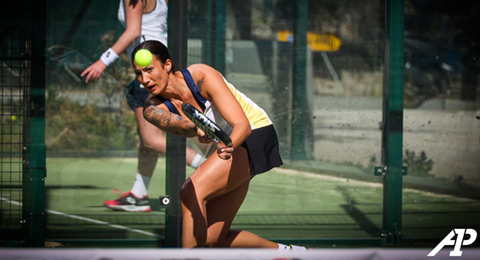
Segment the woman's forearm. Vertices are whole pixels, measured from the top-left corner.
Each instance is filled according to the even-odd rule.
[[[164,131],[186,137],[193,137],[197,135],[195,125],[190,121],[184,119],[180,116],[164,110],[152,105],[145,108],[143,114],[146,120]]]

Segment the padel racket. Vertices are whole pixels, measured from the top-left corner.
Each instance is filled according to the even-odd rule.
[[[229,146],[233,143],[227,133],[223,131],[220,127],[192,105],[188,103],[184,103],[182,106],[182,110],[188,118],[210,138],[221,141],[227,146]]]
[[[54,45],[47,48],[46,53],[48,63],[47,64],[47,68],[50,73],[49,77],[53,77],[58,81],[65,81],[63,85],[68,85],[68,80],[63,78],[64,74],[83,87],[88,85],[85,82],[85,76],[81,77],[81,73],[93,63],[93,62],[80,52],[72,48],[61,45]],[[103,91],[104,90],[112,94],[113,91],[118,92],[118,83],[116,78],[107,72],[103,72],[101,77],[96,81],[92,83],[96,86],[101,86]]]
[[[47,48],[47,58],[54,63],[50,63],[47,65],[52,72],[53,75],[58,78],[62,75],[59,69],[65,70],[63,71],[78,83],[84,85],[86,85],[84,81],[80,75],[86,68],[92,64],[92,62],[82,54],[76,50],[62,45],[54,45]],[[60,65],[59,68],[54,68],[54,64]]]

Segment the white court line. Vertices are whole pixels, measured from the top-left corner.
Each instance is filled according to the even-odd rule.
[[[125,226],[115,224],[111,224],[111,223],[99,220],[69,214],[53,210],[48,210],[47,208],[46,212],[50,214],[66,217],[68,218],[80,220],[106,226],[118,229],[126,230],[128,231],[142,234],[158,238],[160,238],[160,236],[156,234],[149,232],[137,229],[130,228]],[[0,197],[0,201],[3,201],[17,206],[21,206],[23,204],[20,202],[14,201],[6,198]]]

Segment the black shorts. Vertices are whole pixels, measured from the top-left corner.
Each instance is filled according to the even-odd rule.
[[[250,168],[251,172],[250,173],[252,176],[258,174],[266,172],[275,167],[280,167],[283,163],[279,151],[278,141],[275,129],[273,125],[269,125],[258,129],[254,129],[249,136],[241,146],[247,149],[249,160]]]
[[[135,80],[131,81],[127,87],[125,87],[125,93],[127,100],[128,103],[132,110],[135,110],[135,108],[142,107],[144,106],[146,100],[150,93],[149,92],[146,88],[140,86],[140,82],[139,81],[135,79]]]

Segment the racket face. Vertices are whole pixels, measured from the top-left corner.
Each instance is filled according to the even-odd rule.
[[[65,46],[59,45],[55,45],[47,48],[47,57],[52,61],[63,65],[63,67],[66,71],[71,76],[78,82],[82,81],[80,75],[86,68],[92,64],[92,62],[82,54],[76,50]]]
[[[204,132],[208,137],[213,139],[222,141],[227,146],[231,144],[231,140],[229,136],[217,125],[197,109],[188,103],[184,103],[182,106],[183,111],[192,122]]]
[[[82,72],[93,63],[84,55],[75,49],[61,45],[54,45],[47,48],[46,55],[48,62],[47,66],[49,77],[53,79],[63,87],[68,86],[75,86],[86,87],[85,76],[81,76]],[[102,87],[106,93],[111,93],[110,96],[114,95],[114,94],[118,88],[118,82],[116,78],[107,72],[103,72],[101,77],[97,80],[87,85]]]

